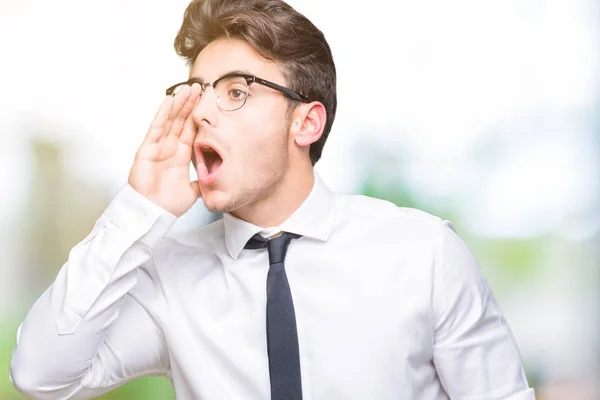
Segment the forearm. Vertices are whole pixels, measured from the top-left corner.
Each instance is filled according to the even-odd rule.
[[[136,268],[148,261],[152,254],[152,249],[168,230],[174,221],[174,217],[140,198],[129,188],[125,188],[114,200],[96,224],[90,235],[72,249],[68,260],[60,271],[55,281],[34,304],[17,333],[17,342],[11,362],[11,379],[17,388],[32,398],[62,398],[71,396],[79,391],[101,371],[94,371],[92,365],[111,326],[119,314],[120,305],[124,297],[136,284]]]

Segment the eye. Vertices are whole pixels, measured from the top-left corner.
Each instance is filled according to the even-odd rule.
[[[249,87],[245,78],[241,76],[234,75],[225,77],[218,81],[215,89],[218,95],[218,104],[221,109],[227,111],[239,109],[240,107],[244,105],[248,96]]]
[[[228,94],[229,98],[233,99],[231,100],[241,101],[245,100],[245,99],[247,96],[247,92],[239,89],[231,89]]]

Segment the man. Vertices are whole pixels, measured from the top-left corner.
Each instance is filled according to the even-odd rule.
[[[331,192],[313,170],[332,126],[336,108],[336,74],[331,51],[322,33],[307,19],[280,0],[195,0],[188,6],[174,47],[190,64],[189,81],[171,86],[135,157],[128,180],[84,240],[74,247],[52,286],[38,299],[17,332],[17,342],[11,363],[11,380],[24,395],[35,399],[93,398],[142,375],[164,375],[172,381],[179,399],[514,399],[532,399],[514,340],[475,259],[447,221],[414,209],[400,208],[382,200]],[[201,197],[208,210],[224,213],[224,218],[177,239],[165,237],[172,224]],[[198,181],[190,182],[189,161],[197,169]]]

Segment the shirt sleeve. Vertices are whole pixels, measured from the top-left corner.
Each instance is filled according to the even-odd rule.
[[[17,342],[12,355],[9,378],[19,391],[33,399],[80,398],[95,397],[138,376],[168,373],[168,359],[162,330],[147,311],[128,292],[142,279],[151,279],[141,266],[150,266],[153,250],[175,222],[176,217],[139,194],[130,185],[125,185],[114,198],[86,238],[72,248],[67,261],[60,270],[54,282],[36,301],[17,331]]]
[[[442,384],[451,399],[486,400],[534,400],[534,391],[529,387],[516,342],[506,322],[474,256],[457,234],[449,221],[443,221],[440,225],[439,239],[436,245],[436,267],[433,299],[435,320],[435,332],[433,361]]]

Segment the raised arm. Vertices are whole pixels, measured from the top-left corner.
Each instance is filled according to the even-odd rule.
[[[188,210],[199,197],[197,182],[190,182],[189,171],[195,128],[190,112],[198,100],[199,85],[180,92],[176,97],[166,97],[136,155],[128,181],[98,220],[89,235],[72,249],[53,283],[37,300],[19,328],[10,367],[10,379],[19,391],[32,399],[92,398],[141,375],[167,374],[169,369],[165,341],[160,327],[147,311],[129,293],[142,279],[151,279],[151,257],[154,250],[179,216]]]

